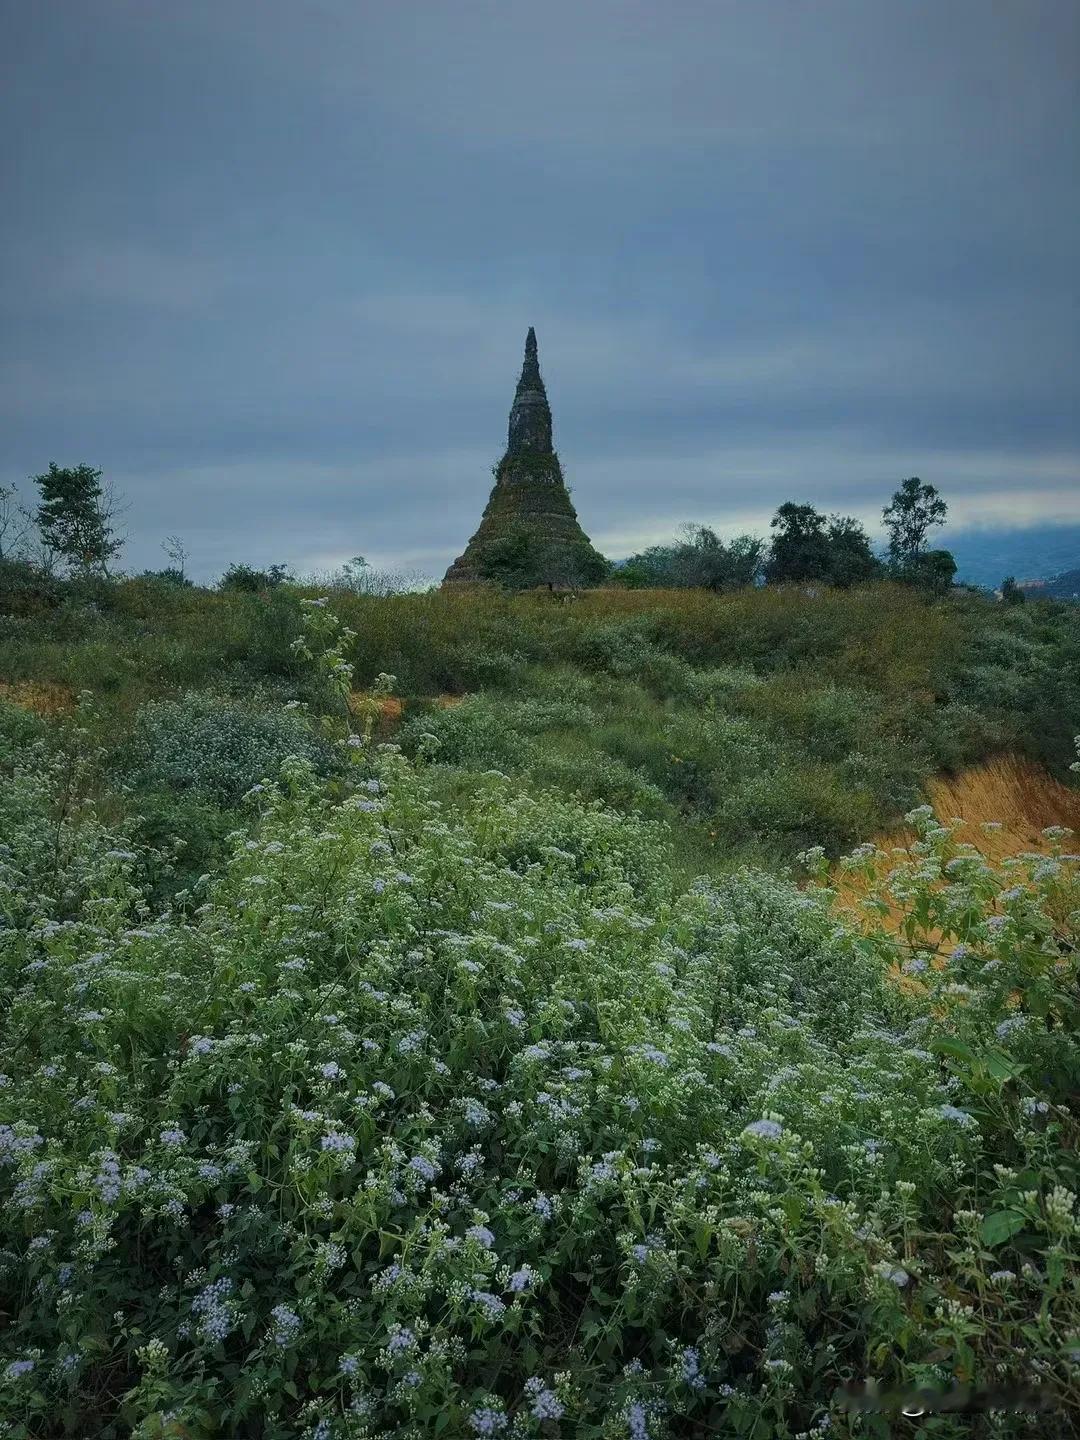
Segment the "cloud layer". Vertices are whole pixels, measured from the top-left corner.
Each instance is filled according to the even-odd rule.
[[[57,8],[0,0],[7,45],[0,67],[5,217],[0,244],[0,479],[22,481],[52,460],[100,464],[129,499],[130,565],[159,565],[162,535],[184,535],[204,577],[235,559],[313,567],[362,552],[381,564],[441,572],[475,527],[499,455],[526,327],[535,323],[562,455],[585,528],[613,555],[663,537],[684,520],[763,529],[775,504],[790,497],[875,518],[897,480],[913,472],[940,485],[958,523],[1080,520],[1076,234],[1080,208],[1080,137],[1076,106],[1080,13],[1070,0],[986,7],[984,0],[733,4],[476,0],[359,6],[344,0],[187,0],[179,7],[110,0]]]

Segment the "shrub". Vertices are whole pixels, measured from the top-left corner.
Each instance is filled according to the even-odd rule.
[[[586,801],[598,800],[619,811],[654,817],[670,817],[672,808],[662,790],[638,771],[619,759],[584,745],[566,745],[556,748],[548,741],[538,752],[526,771],[530,780],[545,789],[577,796]]]
[[[231,564],[218,581],[218,589],[224,591],[255,592],[272,589],[286,582],[289,578],[286,566],[279,564],[272,565],[266,570],[259,570],[245,564]]]
[[[30,710],[0,697],[0,764],[10,765],[21,751],[41,744],[47,733],[46,726],[39,716]]]
[[[32,616],[47,612],[60,604],[64,593],[64,584],[25,560],[0,558],[0,613],[21,616]]]
[[[956,1382],[1036,1388],[1051,1408],[1075,1395],[1077,1221],[1076,872],[1062,856],[993,871],[934,826],[887,883],[900,924],[837,919],[831,895],[751,870],[673,894],[659,828],[555,796],[528,798],[499,777],[478,778],[450,824],[425,773],[389,748],[355,748],[352,793],[332,804],[305,762],[289,762],[221,873],[155,918],[144,908],[135,851],[110,847],[87,815],[80,894],[35,861],[52,830],[53,776],[15,785],[5,873],[8,925],[0,934],[1,1261],[8,1316],[0,1381],[0,1419],[26,1434],[324,1436],[355,1433],[541,1436],[558,1419],[567,1434],[671,1436],[709,1430],[770,1440],[823,1429],[837,1390],[876,1375],[884,1392]],[[970,1433],[964,1418],[943,1414],[936,1431],[948,1440]]]
[[[525,657],[519,652],[468,644],[453,647],[449,654],[447,664],[448,677],[455,691],[508,687],[520,676],[525,664]]]
[[[406,722],[399,734],[400,743],[412,754],[421,748],[425,736],[434,737],[438,746],[433,752],[441,762],[471,769],[502,767],[517,770],[529,762],[536,752],[531,738],[552,729],[585,729],[595,718],[589,707],[568,699],[510,701],[496,697],[473,695],[450,707],[433,709]]]
[[[324,771],[331,763],[333,751],[315,735],[301,715],[282,709],[256,709],[246,704],[201,692],[189,692],[180,699],[150,702],[138,712],[132,737],[117,761],[129,783],[152,789],[164,784],[179,791],[190,790],[225,803],[236,803],[256,782],[276,776],[286,757],[304,757]]]
[[[722,666],[705,669],[694,669],[690,667],[681,684],[680,695],[687,700],[701,705],[724,704],[743,691],[761,684],[761,679],[754,671],[733,666]]]
[[[127,827],[139,848],[149,848],[169,857],[169,864],[155,868],[149,899],[156,905],[164,904],[179,891],[187,889],[202,876],[218,869],[227,857],[243,824],[234,806],[210,798],[197,789],[181,790],[161,788],[142,790],[138,793]]]
[[[176,566],[168,566],[157,571],[149,570],[142,572],[138,579],[145,583],[158,589],[181,588],[193,588],[193,582],[185,576],[183,571]]]

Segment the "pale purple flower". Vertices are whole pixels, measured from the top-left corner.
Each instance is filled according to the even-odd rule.
[[[969,1113],[952,1105],[946,1104],[939,1107],[939,1113],[941,1117],[952,1121],[964,1128],[970,1128],[977,1123]]]
[[[511,1292],[521,1292],[529,1288],[537,1278],[537,1273],[526,1263],[509,1277],[508,1287]]]
[[[475,1433],[481,1436],[494,1436],[505,1430],[508,1422],[505,1414],[490,1407],[480,1407],[472,1412],[469,1417],[469,1423]]]
[[[273,1322],[272,1339],[279,1348],[283,1348],[291,1344],[299,1333],[301,1326],[301,1319],[294,1311],[284,1304],[279,1304],[272,1309],[271,1314]]]
[[[680,1357],[683,1369],[683,1380],[693,1389],[699,1390],[705,1387],[705,1378],[700,1372],[700,1353],[695,1347],[685,1347],[681,1353]]]
[[[558,1420],[564,1415],[564,1407],[553,1390],[544,1387],[535,1392],[531,1412],[533,1417],[538,1420]]]
[[[489,1319],[498,1319],[504,1314],[507,1307],[501,1299],[492,1293],[474,1289],[471,1293],[471,1297],[484,1311]]]
[[[779,1138],[782,1133],[782,1126],[778,1122],[768,1119],[760,1119],[747,1125],[744,1130],[744,1134],[759,1138],[771,1140]]]
[[[357,1143],[354,1137],[338,1132],[332,1132],[323,1136],[321,1140],[321,1147],[323,1151],[343,1153],[354,1151]]]
[[[438,1163],[422,1155],[414,1155],[408,1163],[409,1167],[426,1181],[431,1182],[436,1178],[441,1168]]]
[[[649,1435],[647,1411],[645,1405],[640,1402],[633,1402],[629,1407],[627,1413],[628,1433],[632,1440],[648,1440]]]

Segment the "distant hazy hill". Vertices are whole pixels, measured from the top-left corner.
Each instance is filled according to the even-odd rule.
[[[1080,600],[1080,566],[1064,572],[1047,580],[1036,580],[1027,582],[1024,586],[1025,591],[1033,597],[1050,597],[1054,598]]]
[[[950,550],[958,563],[958,581],[994,588],[998,587],[1005,576],[1012,575],[1019,581],[1042,579],[1080,573],[1080,524],[1047,526],[1010,530],[945,531],[936,543]]]

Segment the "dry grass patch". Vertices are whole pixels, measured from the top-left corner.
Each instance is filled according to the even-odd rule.
[[[1080,791],[1062,784],[1039,765],[1017,757],[1001,756],[955,775],[934,777],[926,786],[927,799],[940,823],[951,826],[961,822],[955,833],[955,844],[970,846],[994,866],[1021,854],[1050,854],[1051,844],[1042,831],[1058,825],[1080,834]],[[877,853],[870,862],[852,870],[838,865],[832,876],[837,908],[864,921],[868,918],[864,902],[870,894],[887,897],[886,877],[893,866],[913,860],[912,848],[920,837],[908,828],[877,837],[873,844]],[[890,907],[886,915],[875,909],[874,922],[899,931],[907,911],[901,904],[888,902]],[[909,977],[898,977],[904,985],[913,986]]]
[[[50,717],[69,712],[75,708],[74,693],[70,687],[58,683],[43,681],[17,681],[13,682],[0,682],[0,699],[43,717]]]
[[[373,696],[361,691],[353,691],[350,697],[350,708],[356,713],[363,713],[365,707],[370,706],[373,702],[377,705],[381,724],[386,727],[394,726],[401,720],[404,706],[403,701],[395,696]]]
[[[1039,765],[1007,755],[968,769],[956,776],[937,776],[927,784],[927,797],[939,820],[947,824],[958,817],[967,823],[963,838],[976,846],[988,860],[997,861],[1025,851],[1046,849],[1043,828],[1061,825],[1080,832],[1080,790],[1063,785]]]
[[[925,785],[927,800],[941,824],[963,823],[956,839],[973,846],[988,860],[995,863],[1026,851],[1044,851],[1048,848],[1043,829],[1058,825],[1080,832],[1080,790],[1063,785],[1041,766],[1017,757],[1003,756],[969,768],[954,776],[936,776]],[[914,831],[906,827],[875,838],[873,844],[880,850],[909,849],[918,838]],[[838,888],[844,890],[844,875],[837,876]]]

